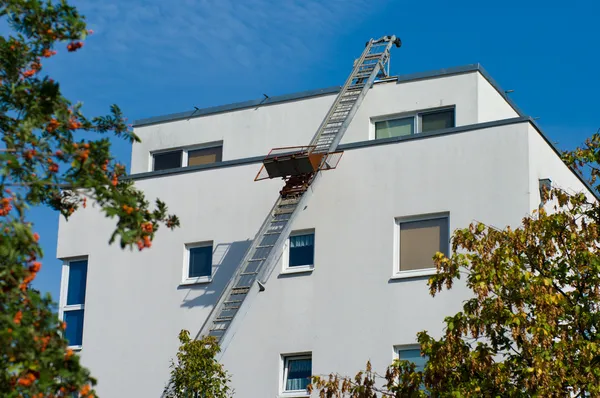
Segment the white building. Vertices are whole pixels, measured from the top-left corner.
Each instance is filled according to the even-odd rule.
[[[551,179],[553,185],[578,191],[588,188],[560,159],[557,151],[532,120],[523,115],[479,64],[391,78],[373,85],[341,142],[344,154],[337,169],[324,173],[307,206],[293,224],[292,242],[283,250],[279,267],[271,274],[264,291],[259,293],[220,358],[230,373],[237,397],[306,396],[303,391],[285,392],[303,387],[305,373],[354,375],[370,359],[375,369],[384,370],[396,354],[411,359],[417,331],[425,330],[440,335],[444,316],[457,312],[469,292],[460,285],[431,299],[426,284],[435,250],[449,251],[449,234],[476,220],[499,227],[515,226],[540,203],[539,180]],[[68,223],[60,219],[57,257],[64,259],[61,312],[69,324],[69,337],[81,350],[82,361],[99,380],[98,393],[104,397],[159,397],[169,376],[169,363],[176,353],[178,332],[183,328],[197,334],[284,185],[281,180],[253,181],[264,155],[272,148],[308,144],[340,89],[330,88],[137,121],[135,131],[143,140],[132,149],[131,174],[149,199],[160,197],[183,222],[176,231],[159,230],[151,250],[129,252],[106,243],[115,225],[92,206],[75,214]]]

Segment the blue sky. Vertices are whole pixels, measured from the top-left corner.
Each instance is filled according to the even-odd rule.
[[[72,1],[87,17],[89,27],[95,31],[80,52],[69,54],[63,48],[46,68],[61,85],[65,94],[74,101],[81,101],[88,116],[106,113],[110,104],[117,103],[131,120],[257,98],[342,84],[368,38],[394,33],[403,39],[403,47],[392,54],[392,74],[402,74],[480,62],[504,89],[515,90],[511,95],[526,114],[536,117],[543,130],[562,148],[573,148],[600,127],[600,80],[599,65],[600,32],[597,27],[600,4],[593,0],[564,2],[555,0],[454,1],[432,0],[411,1],[389,0],[176,0],[169,2],[158,0]],[[58,216],[47,209],[34,209],[33,218],[45,252],[44,266],[33,286],[48,292],[58,301],[61,262],[55,259]],[[130,145],[115,141],[114,154],[129,165]]]

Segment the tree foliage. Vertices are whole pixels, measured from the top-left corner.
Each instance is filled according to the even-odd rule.
[[[568,192],[555,188],[544,192],[546,204],[523,219],[520,228],[499,230],[480,223],[473,223],[468,228],[455,231],[452,238],[452,254],[449,258],[438,252],[434,258],[438,272],[427,282],[432,296],[445,289],[451,289],[458,279],[464,278],[473,296],[465,301],[461,311],[445,319],[445,328],[440,338],[434,338],[426,330],[417,334],[422,354],[429,359],[423,371],[417,371],[410,362],[396,360],[382,376],[372,372],[369,365],[353,379],[333,374],[328,377],[314,376],[310,388],[322,397],[413,397],[436,396],[470,397],[479,396],[551,397],[600,396],[600,205],[582,193]],[[581,148],[564,154],[565,162],[579,171],[589,168],[593,183],[600,172],[600,135],[596,134]]]
[[[153,208],[125,177],[125,168],[111,157],[109,136],[115,136],[131,142],[139,141],[128,126],[119,108],[113,105],[108,115],[89,119],[84,116],[80,104],[74,104],[62,95],[59,83],[43,73],[44,62],[57,54],[70,57],[83,47],[83,41],[91,32],[87,31],[84,17],[65,1],[39,0],[0,0],[0,20],[11,28],[9,33],[0,37],[0,137],[2,141],[0,152],[0,397],[49,397],[70,396],[74,393],[87,397],[95,395],[92,387],[95,381],[79,363],[78,356],[68,349],[62,332],[66,325],[59,321],[53,311],[55,307],[49,295],[44,297],[30,286],[41,266],[42,251],[38,243],[39,238],[28,218],[30,206],[46,205],[67,218],[89,203],[99,207],[106,216],[116,220],[116,228],[109,242],[118,241],[123,248],[148,249],[159,225],[175,228],[180,223],[176,217],[168,214],[164,203],[157,201]]]
[[[170,383],[165,389],[163,398],[226,398],[232,396],[233,392],[229,386],[230,378],[227,372],[215,357],[220,352],[220,348],[215,338],[211,336],[206,336],[199,340],[192,340],[187,330],[182,330],[179,335],[180,345],[176,361],[172,362]]]

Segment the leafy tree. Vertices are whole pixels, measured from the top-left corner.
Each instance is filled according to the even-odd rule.
[[[409,362],[396,360],[383,375],[375,374],[367,362],[367,371],[358,373],[354,379],[333,374],[328,377],[314,376],[310,388],[322,397],[408,397],[439,396],[468,397],[478,396],[545,397],[560,396],[569,397],[600,396],[600,204],[582,193],[569,194],[559,189],[551,189],[544,192],[546,204],[523,219],[520,228],[499,230],[477,222],[453,234],[451,258],[438,253],[433,257],[438,271],[428,282],[432,297],[444,289],[451,289],[456,280],[464,277],[473,296],[463,304],[462,311],[446,318],[443,336],[436,339],[424,330],[417,335],[422,354],[429,359],[423,371],[419,371]],[[600,135],[596,134],[581,148],[564,154],[564,161],[591,176],[592,184],[600,173]]]
[[[232,396],[233,392],[228,385],[230,378],[226,370],[214,357],[220,352],[220,348],[215,338],[211,336],[206,336],[199,340],[191,340],[188,330],[182,330],[179,335],[180,345],[176,361],[172,362],[170,383],[165,389],[163,398],[226,398]]]
[[[60,51],[73,53],[81,49],[88,33],[83,17],[65,1],[39,0],[0,0],[0,20],[11,28],[9,34],[0,37],[0,133],[3,144],[0,150],[0,397],[58,397],[76,394],[92,398],[95,381],[79,362],[78,356],[68,349],[62,332],[65,327],[53,311],[55,307],[49,295],[43,296],[30,286],[41,266],[42,251],[38,243],[39,238],[28,218],[30,206],[46,205],[67,218],[88,201],[101,209],[107,217],[116,218],[116,228],[109,242],[117,240],[123,248],[136,247],[141,250],[149,247],[159,224],[173,229],[180,223],[175,216],[168,215],[166,205],[158,200],[153,210],[131,181],[124,180],[125,168],[114,160],[110,153],[108,134],[133,142],[139,140],[128,127],[119,108],[112,105],[109,115],[88,119],[82,114],[80,104],[73,104],[61,94],[59,83],[43,73],[43,62]]]

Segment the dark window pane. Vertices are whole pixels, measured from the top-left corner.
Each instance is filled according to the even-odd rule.
[[[309,357],[305,359],[289,359],[287,365],[288,366],[287,373],[287,377],[285,389],[287,391],[291,391],[302,390],[306,389],[308,384],[309,384],[312,373],[312,361]]]
[[[304,235],[290,236],[290,247],[289,266],[292,267],[297,266],[314,265],[314,234],[308,234]]]
[[[153,155],[154,159],[154,171],[164,170],[169,169],[177,168],[181,167],[182,150],[167,152]]]
[[[442,129],[455,127],[455,113],[453,109],[443,111],[423,114],[421,117],[421,132],[426,132],[440,130]]]
[[[81,261],[71,261],[69,264],[69,271],[67,293],[67,305],[71,305],[84,304],[85,302],[87,267],[88,263],[86,259]]]
[[[199,165],[208,164],[222,161],[222,146],[218,146],[220,147],[216,147],[194,150],[188,152],[188,166],[192,166]]]
[[[408,117],[410,118],[395,119],[378,122],[375,123],[375,131],[376,139],[388,138],[393,137],[411,135],[414,131],[414,117]]]
[[[189,249],[189,256],[190,260],[189,265],[189,277],[192,278],[204,276],[212,276],[212,246],[206,246],[204,247],[197,247]]]
[[[76,310],[72,311],[64,311],[64,320],[66,323],[66,327],[65,336],[69,343],[69,345],[76,346],[82,345],[83,324],[84,318],[84,310]]]

